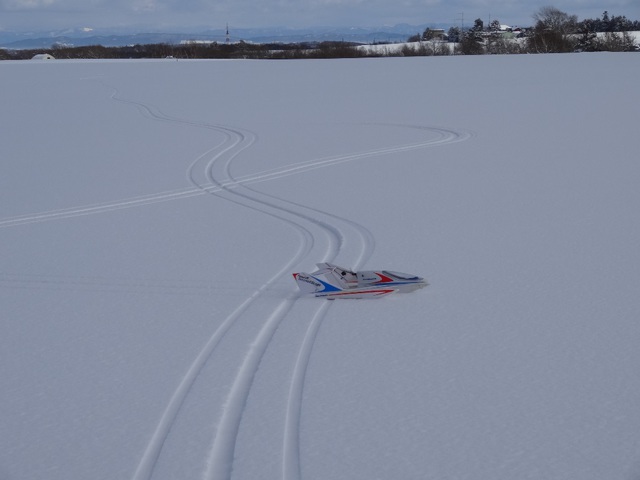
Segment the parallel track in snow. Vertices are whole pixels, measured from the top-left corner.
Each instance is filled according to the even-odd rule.
[[[227,396],[207,460],[207,467],[203,479],[223,479],[231,477],[235,449],[239,430],[250,391],[263,357],[277,329],[293,307],[298,298],[298,294],[293,294],[280,302],[277,306],[262,322],[262,326],[250,345],[243,359]],[[213,161],[208,164],[207,175],[211,183],[222,188],[232,196],[232,201],[242,204],[250,208],[260,210],[313,233],[314,238],[323,235],[328,241],[321,256],[326,261],[333,260],[341,250],[346,235],[337,226],[326,222],[295,207],[291,204],[279,202],[277,197],[269,197],[247,188],[236,188],[240,186],[231,173],[231,165],[236,156],[232,155],[224,162]],[[224,127],[240,138],[242,143],[254,144],[249,139],[255,138],[251,132]],[[290,267],[302,261],[305,256],[294,256],[287,265],[287,275],[292,271]],[[316,253],[314,258],[322,258]],[[327,306],[320,311],[326,312]]]
[[[312,350],[321,324],[331,305],[331,302],[325,302],[315,309],[303,339],[294,366],[286,406],[283,439],[282,470],[284,480],[296,480],[301,477],[299,439],[299,433],[303,391],[305,378]],[[375,240],[373,234],[363,226],[350,220],[329,213],[258,191],[243,183],[244,189],[252,194],[254,199],[292,213],[333,233],[340,239],[340,248],[331,255],[326,261],[334,261],[342,249],[344,243],[350,240],[358,243],[356,258],[349,259],[349,263],[357,269],[367,261],[375,249]],[[226,176],[233,181],[237,182],[231,171],[231,162],[226,167]],[[205,478],[213,479],[226,472],[213,472]]]

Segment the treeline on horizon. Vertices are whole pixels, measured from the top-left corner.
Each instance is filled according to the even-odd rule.
[[[593,51],[638,51],[639,47],[629,31],[640,31],[640,21],[632,21],[623,16],[611,16],[605,11],[600,19],[586,19],[578,22],[576,15],[570,15],[553,7],[543,7],[533,15],[534,26],[516,31],[502,31],[499,20],[494,20],[486,27],[481,19],[476,19],[473,26],[462,30],[457,27],[451,27],[445,36],[434,37],[434,30],[427,29],[420,35],[411,36],[401,48],[382,48],[370,49],[353,42],[335,41],[318,42],[253,44],[241,41],[237,43],[219,43],[153,44],[112,47],[98,45],[77,47],[54,44],[50,49],[8,50],[0,49],[0,60],[32,59],[36,54],[48,54],[57,59],[133,59],[156,58],[193,59],[239,59],[355,58],[360,57],[502,54],[537,53],[555,53]]]
[[[299,58],[331,58],[354,57],[362,56],[357,48],[358,43],[346,42],[319,42],[256,44],[241,41],[236,43],[200,43],[196,42],[181,44],[145,44],[116,47],[106,47],[98,45],[74,47],[70,46],[55,46],[49,49],[37,49],[4,51],[0,49],[0,59],[9,59],[24,60],[33,58],[36,54],[48,54],[57,59],[158,59],[162,58],[185,59],[290,59]]]

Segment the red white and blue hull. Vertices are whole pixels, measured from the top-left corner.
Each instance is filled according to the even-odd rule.
[[[302,292],[328,299],[352,299],[379,298],[394,293],[408,293],[429,285],[424,278],[399,272],[385,271],[370,271],[356,272],[328,263],[318,264],[319,270],[311,274],[303,273],[294,273],[293,276]]]

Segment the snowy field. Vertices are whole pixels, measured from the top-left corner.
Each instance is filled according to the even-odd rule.
[[[0,311],[0,480],[133,479],[281,479],[285,480],[458,479],[636,480],[640,478],[640,210],[639,55],[591,54],[407,58],[306,61],[104,61],[0,62]],[[325,260],[355,268],[385,268],[426,276],[431,286],[418,292],[375,300],[332,301],[299,297],[292,275]]]

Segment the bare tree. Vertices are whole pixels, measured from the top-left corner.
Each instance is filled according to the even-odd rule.
[[[552,6],[542,7],[542,8],[532,15],[536,25],[533,27],[533,33],[529,38],[529,47],[530,51],[538,53],[567,52],[573,51],[574,42],[569,35],[576,31],[577,21],[577,16],[568,14]]]

